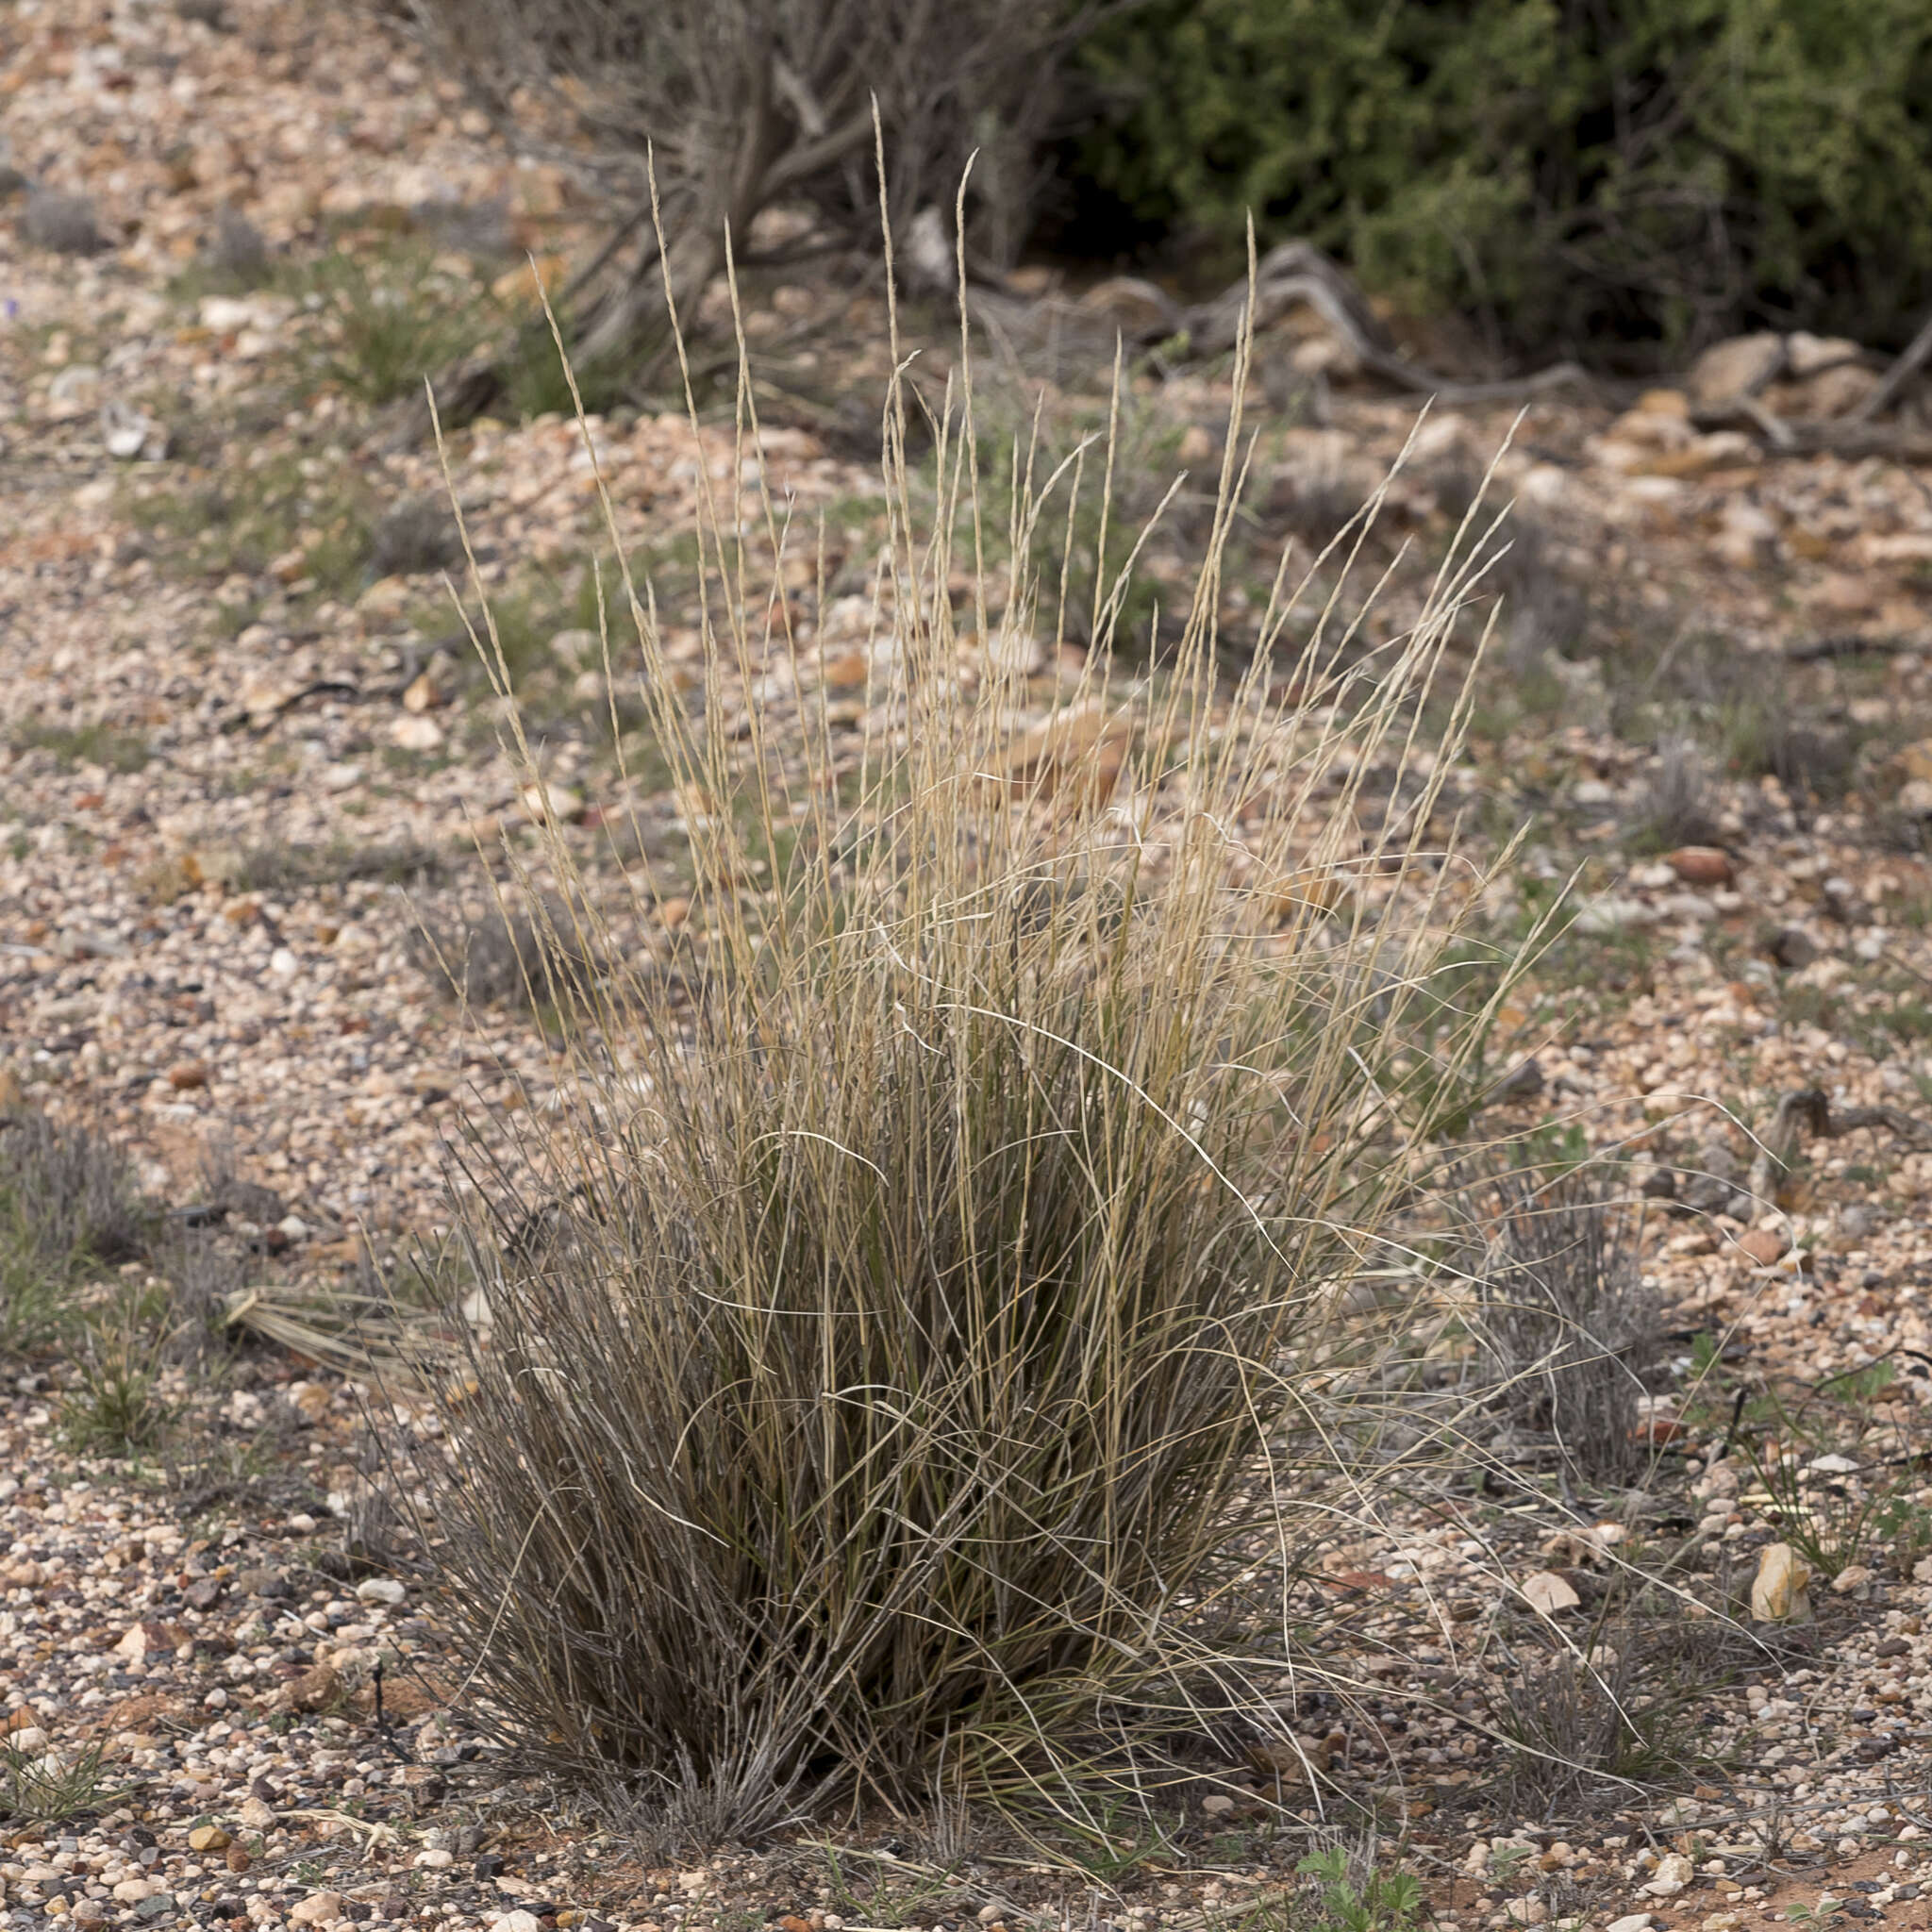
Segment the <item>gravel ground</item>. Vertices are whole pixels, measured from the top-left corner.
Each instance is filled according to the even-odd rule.
[[[1736,1926],[1810,1912],[1924,1925],[1932,1783],[1927,1290],[1932,1287],[1932,879],[1922,835],[1932,807],[1932,492],[1925,467],[1874,458],[1778,458],[1655,396],[1626,410],[1541,401],[1499,468],[1538,533],[1503,575],[1521,614],[1499,647],[1513,692],[1479,711],[1455,796],[1500,835],[1532,821],[1513,874],[1488,910],[1505,937],[1579,866],[1580,920],[1507,1014],[1509,1079],[1488,1119],[1630,1149],[1651,1208],[1642,1263],[1677,1336],[1644,1421],[1657,1458],[1646,1488],[1515,1517],[1474,1489],[1325,1554],[1374,1690],[1356,1711],[1310,1709],[1302,1742],[1345,1790],[1400,1790],[1409,1850],[1444,1923]],[[110,249],[81,258],[35,245],[22,195],[0,208],[0,1092],[103,1125],[168,1206],[194,1199],[220,1147],[260,1191],[229,1226],[316,1281],[445,1218],[441,1148],[458,1116],[503,1123],[552,1103],[559,1076],[541,1019],[478,981],[458,1001],[418,935],[487,927],[503,841],[542,871],[491,696],[449,600],[437,458],[380,453],[366,412],[326,376],[327,318],[282,280],[224,292],[196,259],[229,208],[279,261],[313,254],[325,225],[394,218],[425,245],[425,289],[472,294],[576,238],[567,172],[518,166],[401,45],[324,10],[234,0],[230,32],[158,8],[15,4],[0,27],[9,161],[41,187],[90,196]],[[793,1913],[811,1925],[1237,1921],[1285,1882],[1260,1831],[1272,1774],[1229,1766],[1175,1861],[1084,1889],[993,1837],[936,1887],[928,1835],[866,1820],[834,1866],[805,1845],[659,1869],[620,1833],[575,1820],[448,1711],[456,1673],[411,1576],[345,1568],[339,1518],[358,1492],[353,1390],[256,1358],[205,1428],[240,1443],[282,1419],[279,1490],[208,1497],[62,1446],[57,1389],[28,1374],[6,1415],[7,1597],[0,1643],[18,1777],[69,1779],[94,1761],[112,1803],[10,1835],[0,1879],[16,1924],[434,1922],[724,1928]],[[1731,1657],[1681,1720],[1707,1763],[1667,1796],[1606,1800],[1546,1823],[1499,1811],[1488,1690],[1532,1578],[1558,1574],[1587,1617],[1619,1572],[1599,1519],[1661,1559],[1707,1612],[1729,1607],[1787,1524],[1724,1423],[1731,1388],[1812,1389],[1884,1361],[1894,1378],[1804,1448],[1820,1519],[1877,1497],[1898,1509],[1811,1592],[1813,1616]],[[613,826],[661,841],[665,885],[621,914],[626,942],[661,947],[678,925],[674,800],[644,764],[617,775],[580,560],[601,552],[589,455],[575,425],[541,418],[461,431],[447,458],[484,584],[523,617],[516,675],[574,850],[617,891]],[[874,700],[878,473],[824,426],[760,432],[771,484],[801,529],[825,518],[827,560],[786,576],[794,654],[712,686],[709,702],[854,726]],[[701,502],[729,524],[762,514],[732,425],[617,410],[591,424],[621,532],[669,576]],[[1271,504],[1291,522],[1324,492],[1357,503],[1411,432],[1413,410],[1338,382],[1324,413],[1270,443]],[[1427,560],[1511,412],[1432,417],[1384,514]],[[810,322],[869,396],[884,365],[877,291],[827,280],[763,289],[753,337]],[[1669,712],[1772,736],[1762,771],[1686,773]],[[1226,384],[1190,376],[1160,392],[1184,461],[1209,466],[1229,410]],[[1809,1091],[1788,1176],[1747,1187],[1781,1097]],[[1543,658],[1536,627],[1588,622],[1648,653]],[[1076,653],[1041,650],[1022,728],[1050,709]],[[1375,620],[1386,636],[1420,598],[1420,568],[1399,568]],[[673,656],[704,686],[700,635],[673,613]],[[1822,406],[1822,374],[1775,399],[1789,414]],[[1313,365],[1294,318],[1268,352]],[[1642,704],[1665,712],[1647,739],[1613,727]],[[108,454],[130,419],[159,458]],[[347,567],[330,547],[350,524],[368,538]]]

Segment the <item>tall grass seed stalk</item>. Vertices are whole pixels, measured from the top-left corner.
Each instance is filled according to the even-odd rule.
[[[891,531],[875,588],[873,702],[856,730],[831,723],[784,565],[814,552],[763,480],[755,391],[744,374],[736,409],[745,496],[716,488],[701,511],[707,690],[688,703],[665,658],[651,589],[621,564],[604,630],[609,685],[641,692],[688,826],[698,995],[682,999],[612,922],[649,930],[657,885],[641,861],[615,913],[555,826],[541,841],[556,955],[614,961],[592,986],[559,981],[567,1094],[512,1150],[472,1142],[458,1191],[452,1289],[488,1308],[455,1369],[429,1362],[448,1424],[425,1455],[445,1611],[469,1650],[479,1709],[541,1758],[642,1793],[692,1833],[749,1833],[838,1804],[952,1790],[1091,1821],[1102,1787],[1150,1803],[1190,1748],[1239,1730],[1291,1747],[1293,1695],[1321,1667],[1291,1640],[1288,1597],[1309,1549],[1400,1487],[1405,1462],[1441,1451],[1364,1371],[1407,1345],[1401,1206],[1433,1158],[1429,1137],[1509,978],[1460,1011],[1440,965],[1483,880],[1441,837],[1462,705],[1444,741],[1424,741],[1424,708],[1481,565],[1475,522],[1414,623],[1382,641],[1332,604],[1285,700],[1269,667],[1299,588],[1282,562],[1249,675],[1216,683],[1220,563],[1244,482],[1238,410],[1196,581],[1145,675],[1119,682],[1107,645],[1146,533],[1112,528],[1113,451],[1104,442],[1039,475],[1024,438],[1004,477],[981,474],[967,335],[922,462],[910,456],[897,309],[883,447]],[[1064,635],[1068,613],[1040,608],[1034,560],[1075,527],[1074,502],[1102,497],[1079,685],[1030,733],[1016,650],[961,654],[992,636]],[[1407,814],[1357,811],[1376,765],[1420,787]],[[758,695],[788,681],[807,694],[789,722]],[[514,716],[508,746],[531,783],[540,761]],[[984,558],[1002,525],[1012,561],[995,585]],[[508,689],[488,616],[478,648]]]

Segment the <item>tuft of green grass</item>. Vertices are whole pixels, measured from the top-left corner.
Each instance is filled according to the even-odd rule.
[[[16,726],[11,735],[16,750],[43,749],[53,754],[68,769],[87,765],[125,774],[140,773],[149,761],[151,753],[145,738],[102,722],[80,725],[61,724],[43,720],[30,720]]]
[[[74,1316],[76,1291],[91,1275],[143,1255],[152,1237],[155,1221],[120,1153],[101,1135],[81,1124],[63,1127],[32,1108],[0,1110],[0,1349],[14,1355],[41,1345],[58,1335]]]
[[[55,1748],[32,1752],[8,1743],[0,1746],[0,1809],[36,1823],[60,1823],[108,1810],[125,1798],[125,1790],[109,1786],[104,1761],[108,1740],[101,1738],[69,1755]]]
[[[1774,1389],[1741,1411],[1740,1445],[1759,1497],[1758,1507],[1805,1562],[1827,1579],[1888,1553],[1904,1574],[1932,1540],[1932,1514],[1919,1499],[1926,1437],[1911,1398],[1897,1383],[1892,1362],[1887,1358],[1863,1371],[1834,1376],[1792,1401]]]
[[[824,1874],[829,1903],[848,1923],[867,1924],[887,1932],[958,1920],[970,1908],[971,1888],[957,1884],[952,1871],[906,1873],[896,1859],[889,1863],[865,1853],[824,1843],[816,1849]]]
[[[61,1404],[60,1426],[67,1444],[76,1452],[127,1458],[157,1447],[172,1411],[158,1388],[161,1349],[151,1316],[131,1303],[124,1303],[112,1315],[92,1320],[72,1365],[74,1380]]]
[[[505,389],[508,405],[519,420],[527,421],[547,414],[569,416],[575,407],[572,383],[573,374],[586,412],[606,415],[626,399],[635,372],[621,357],[608,358],[575,371],[566,368],[547,325],[540,319],[514,329],[505,368]],[[558,310],[558,319],[567,341],[573,334],[568,310]]]
[[[157,539],[157,554],[173,575],[222,579],[236,575],[261,579],[274,562],[299,550],[309,596],[352,597],[367,578],[373,544],[374,495],[368,484],[347,466],[324,467],[318,458],[287,450],[232,481],[208,477],[179,489],[146,490],[130,503],[130,513],[147,525]],[[255,618],[259,599],[242,595],[210,615],[215,628],[232,637]]]
[[[1906,994],[1888,999],[1874,1016],[1875,1024],[1886,1032],[1903,1041],[1917,1042],[1932,1040],[1932,1005],[1922,996]]]
[[[398,243],[381,249],[340,246],[311,266],[306,278],[306,303],[319,315],[321,339],[315,372],[324,380],[373,407],[419,391],[425,377],[440,376],[450,363],[473,350],[489,334],[490,317],[476,283],[446,274],[431,252],[419,244]]]

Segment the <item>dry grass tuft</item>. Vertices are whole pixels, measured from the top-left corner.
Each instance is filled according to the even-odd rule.
[[[1159,674],[1116,684],[1108,649],[1141,533],[1112,528],[1107,448],[1037,474],[1024,438],[999,482],[980,473],[969,367],[934,422],[936,496],[906,459],[907,391],[894,388],[885,414],[894,534],[877,598],[898,672],[853,737],[810,703],[803,742],[780,742],[760,704],[725,705],[775,663],[811,665],[774,582],[816,540],[788,531],[768,491],[749,521],[734,493],[708,507],[699,530],[714,688],[689,708],[662,654],[651,588],[622,575],[608,644],[617,675],[641,684],[683,803],[700,1001],[676,1003],[650,958],[600,929],[558,834],[541,860],[573,908],[570,942],[609,963],[599,981],[563,988],[572,1103],[545,1116],[514,1157],[471,1158],[450,1298],[488,1309],[456,1370],[432,1360],[449,1434],[427,1462],[443,1600],[495,1724],[558,1768],[627,1784],[694,1832],[747,1833],[865,1794],[915,1798],[939,1783],[1083,1818],[1095,1780],[1124,1778],[1147,1805],[1177,1758],[1235,1724],[1289,1746],[1294,1690],[1318,1664],[1288,1645],[1286,1602],[1304,1551],[1433,1445],[1376,1394],[1408,1314],[1396,1218],[1436,1158],[1430,1140],[1490,1012],[1450,1020],[1430,987],[1480,879],[1441,845],[1456,744],[1421,743],[1417,721],[1471,579],[1468,558],[1446,569],[1418,625],[1389,643],[1319,631],[1295,698],[1270,696],[1269,655],[1296,594],[1284,571],[1248,677],[1216,684],[1218,564],[1241,491],[1239,422],[1193,593]],[[947,586],[1003,526],[1005,627],[1031,623],[1041,551],[1081,527],[1074,499],[1098,490],[1089,675],[1050,724],[1022,731],[1015,675],[959,677],[961,638],[987,632],[983,597],[957,611]],[[1374,764],[1414,782],[1413,808],[1387,815],[1361,790]],[[741,391],[744,461],[757,463],[755,391]],[[642,928],[658,893],[644,864],[631,875]],[[481,645],[504,691],[509,672],[491,630]]]
[[[1662,742],[1640,801],[1626,827],[1626,838],[1633,849],[1664,851],[1684,845],[1711,843],[1718,836],[1715,797],[1707,765],[1692,740],[1675,736]]]
[[[480,917],[425,909],[407,941],[411,961],[452,996],[468,1006],[533,1008],[574,997],[580,1003],[590,998],[597,974],[591,955],[567,908],[553,898],[540,900],[529,913],[494,904]]]
[[[442,500],[425,495],[408,497],[395,504],[375,521],[371,536],[370,566],[376,576],[415,575],[443,569],[461,561],[462,551],[454,517]]]
[[[208,269],[245,287],[256,287],[268,278],[272,265],[268,242],[259,229],[237,208],[225,205],[217,213],[215,224],[202,249],[202,259]]]
[[[1633,1791],[1687,1783],[1711,1767],[1690,1713],[1698,1696],[1748,1663],[1762,1660],[1749,1636],[1719,1620],[1693,1624],[1674,1611],[1601,1618],[1579,1644],[1556,1636],[1525,1645],[1513,1659],[1514,1668],[1491,1679],[1489,1723],[1509,1749],[1499,1761],[1500,1795],[1505,1810],[1522,1816],[1573,1816],[1628,1801]]]
[[[1569,1468],[1591,1480],[1634,1480],[1650,1461],[1651,1448],[1640,1430],[1641,1373],[1655,1357],[1661,1323],[1656,1295],[1641,1285],[1635,1211],[1608,1187],[1602,1172],[1583,1167],[1542,1179],[1522,1173],[1500,1174],[1475,1191],[1474,1207],[1487,1227],[1486,1249],[1474,1269],[1478,1337],[1493,1367],[1495,1400],[1521,1426],[1554,1438]]]
[[[29,193],[23,219],[23,230],[27,240],[35,245],[58,254],[86,257],[102,253],[113,246],[99,228],[95,207],[90,198],[51,189],[38,189]]]
[[[71,1317],[75,1287],[89,1274],[143,1256],[156,1227],[153,1210],[142,1198],[125,1157],[105,1136],[81,1124],[62,1125],[33,1108],[0,1108],[0,1351],[11,1352],[42,1344]]]

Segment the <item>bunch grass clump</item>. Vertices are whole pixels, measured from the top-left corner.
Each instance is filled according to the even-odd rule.
[[[89,258],[108,251],[112,245],[100,229],[95,205],[89,197],[40,187],[29,193],[21,225],[26,240],[37,246],[58,254]]]
[[[58,1123],[33,1107],[0,1108],[0,1353],[14,1354],[45,1344],[72,1314],[75,1291],[88,1275],[144,1255],[154,1232],[155,1219],[123,1154],[101,1133],[82,1123]]]
[[[1599,1615],[1587,1641],[1531,1641],[1491,1681],[1489,1716],[1495,1736],[1507,1746],[1498,1765],[1503,1803],[1520,1815],[1568,1816],[1625,1802],[1636,1791],[1690,1783],[1714,1763],[1692,1715],[1697,1698],[1757,1658],[1750,1636],[1728,1621],[1689,1622],[1674,1605],[1660,1613],[1654,1603],[1649,1611]]]
[[[125,1298],[120,1307],[92,1319],[71,1365],[71,1385],[61,1407],[62,1432],[69,1445],[80,1453],[132,1457],[157,1445],[169,1421],[170,1408],[159,1389],[163,1337],[154,1310]]]
[[[1657,1296],[1641,1282],[1636,1211],[1603,1169],[1584,1165],[1543,1174],[1529,1168],[1499,1174],[1474,1192],[1487,1224],[1486,1249],[1475,1274],[1480,1340],[1493,1371],[1496,1402],[1520,1424],[1553,1438],[1568,1467],[1589,1479],[1631,1481],[1641,1474],[1653,1454],[1640,1428],[1642,1373],[1655,1360],[1661,1325]]]
[[[318,263],[311,275],[312,292],[320,298],[325,331],[318,354],[318,373],[348,394],[378,407],[410,391],[428,375],[474,347],[482,325],[475,291],[439,268],[425,251],[410,248],[360,253],[340,246]]]
[[[407,945],[411,961],[439,986],[466,1005],[538,1008],[574,988],[580,993],[595,968],[575,936],[568,909],[551,902],[523,912],[494,903],[481,918],[425,909]]]
[[[604,632],[611,687],[640,688],[681,800],[697,998],[674,998],[648,942],[658,889],[640,861],[625,909],[586,890],[561,832],[541,855],[581,947],[611,965],[566,997],[567,1095],[520,1145],[475,1145],[457,1200],[450,1279],[465,1358],[423,1366],[444,1398],[445,1436],[425,1463],[444,1609],[467,1642],[485,1716],[552,1765],[640,1790],[690,1833],[750,1833],[834,1803],[955,1790],[1051,1802],[1076,1818],[1096,1778],[1125,1778],[1143,1805],[1187,1745],[1239,1724],[1287,1741],[1300,1657],[1284,1633],[1300,1553],[1430,1449],[1367,1394],[1402,1331],[1400,1212],[1430,1162],[1434,1112],[1492,1014],[1421,1038],[1413,1020],[1479,879],[1441,844],[1439,807],[1456,758],[1417,724],[1474,574],[1468,556],[1445,571],[1419,622],[1388,643],[1320,632],[1294,698],[1273,697],[1269,658],[1296,595],[1284,566],[1246,678],[1216,682],[1219,564],[1243,481],[1237,420],[1212,523],[1154,672],[1117,683],[1108,648],[1146,533],[1112,528],[1110,449],[1084,448],[1041,475],[1024,436],[999,481],[981,473],[968,341],[923,473],[907,459],[908,389],[894,384],[883,415],[892,537],[874,591],[879,689],[856,730],[832,724],[785,567],[814,553],[766,484],[712,497],[701,513],[705,702],[687,705],[664,655],[654,590],[621,561]],[[1088,672],[1046,720],[1029,719],[1010,652],[962,676],[962,646],[1000,625],[1061,630],[1033,558],[1092,529]],[[1400,820],[1358,808],[1361,775],[1377,757],[1417,775],[1423,796]],[[740,475],[759,474],[755,390],[739,392]],[[479,647],[505,692],[512,680],[487,617]],[[788,723],[758,695],[779,685],[807,694]],[[1007,579],[994,600],[981,561],[996,529]],[[513,748],[534,782],[538,764],[513,718]]]

